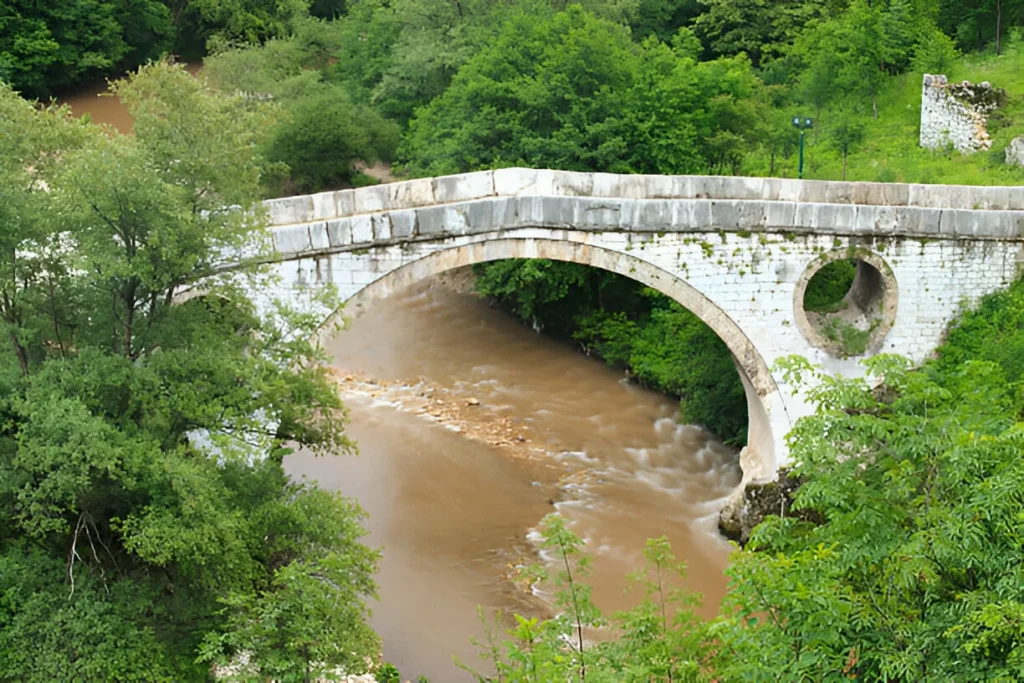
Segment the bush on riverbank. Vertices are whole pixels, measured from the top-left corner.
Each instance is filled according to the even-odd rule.
[[[1019,421],[1024,405],[1020,384],[1024,281],[989,297],[955,324],[937,359],[913,370],[905,358],[881,355],[865,362],[871,374],[882,382],[827,377],[798,357],[779,364],[789,381],[817,380],[807,391],[818,411],[798,421],[789,438],[795,465],[790,475],[803,481],[792,495],[792,514],[769,517],[755,528],[745,549],[733,555],[728,592],[718,617],[707,624],[695,619],[689,608],[696,595],[668,600],[662,584],[673,563],[650,562],[642,575],[650,588],[642,605],[615,619],[616,636],[595,644],[578,637],[579,629],[607,623],[589,601],[582,543],[551,520],[544,525],[545,541],[560,562],[562,616],[548,621],[520,619],[504,643],[488,650],[507,680],[531,680],[541,671],[554,680],[589,680],[700,681],[765,680],[1015,681],[1024,678],[1024,426]]]

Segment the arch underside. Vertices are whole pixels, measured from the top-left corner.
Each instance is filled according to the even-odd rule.
[[[473,243],[444,245],[383,275],[348,298],[342,310],[335,312],[324,326],[325,333],[335,327],[331,324],[338,316],[357,317],[372,304],[429,277],[454,269],[483,262],[514,258],[541,258],[578,263],[610,271],[638,281],[657,290],[673,299],[706,323],[723,341],[732,354],[747,395],[749,421],[748,444],[740,458],[745,480],[775,479],[777,468],[776,441],[769,416],[772,405],[778,403],[779,390],[762,356],[739,326],[716,304],[681,278],[640,258],[622,252],[566,239],[498,236]]]

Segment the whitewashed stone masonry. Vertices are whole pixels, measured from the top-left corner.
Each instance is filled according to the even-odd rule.
[[[316,289],[332,284],[347,303],[345,315],[354,315],[374,301],[429,275],[477,262],[514,257],[542,257],[586,263],[635,278],[661,290],[694,312],[721,336],[733,354],[748,391],[751,438],[742,460],[747,479],[768,480],[789,460],[784,438],[795,420],[811,410],[801,395],[770,370],[778,359],[796,353],[846,376],[862,375],[861,358],[837,358],[814,346],[796,324],[794,292],[812,264],[867,251],[875,261],[887,265],[894,279],[894,320],[890,330],[867,353],[893,352],[921,361],[934,350],[949,323],[964,306],[1014,280],[1024,242],[1024,187],[970,187],[807,181],[731,177],[631,176],[524,169],[505,169],[276,200],[267,203],[281,283],[276,290],[257,293],[259,298],[309,302]]]

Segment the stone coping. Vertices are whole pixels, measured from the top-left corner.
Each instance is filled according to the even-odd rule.
[[[303,223],[334,218],[426,207],[490,198],[513,197],[569,197],[632,200],[723,200],[936,209],[952,209],[964,211],[1024,211],[1024,186],[966,186],[827,181],[725,176],[686,176],[628,175],[514,168],[419,179],[360,188],[265,201],[273,226]]]
[[[586,232],[691,233],[697,241],[719,231],[748,236],[758,233],[775,233],[791,240],[803,235],[833,235],[885,239],[954,240],[959,239],[1024,241],[1024,211],[992,210],[987,211],[914,207],[751,200],[671,199],[632,199],[559,196],[495,197],[408,209],[389,210],[276,226],[271,232],[276,253],[287,257],[409,242],[535,228],[554,228]]]

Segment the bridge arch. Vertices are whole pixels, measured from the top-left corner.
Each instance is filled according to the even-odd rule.
[[[543,258],[592,266],[634,279],[665,294],[693,313],[719,336],[730,351],[746,392],[748,412],[748,443],[741,453],[740,462],[745,481],[772,481],[777,475],[780,442],[784,434],[772,425],[771,413],[784,409],[779,389],[764,359],[744,332],[718,305],[681,278],[636,256],[567,238],[567,231],[557,231],[565,237],[517,237],[504,234],[466,244],[447,245],[387,272],[349,297],[341,308],[330,316],[321,329],[324,337],[334,329],[339,319],[357,317],[375,303],[424,279],[453,269],[484,262],[515,258]],[[785,432],[789,425],[785,418]]]

